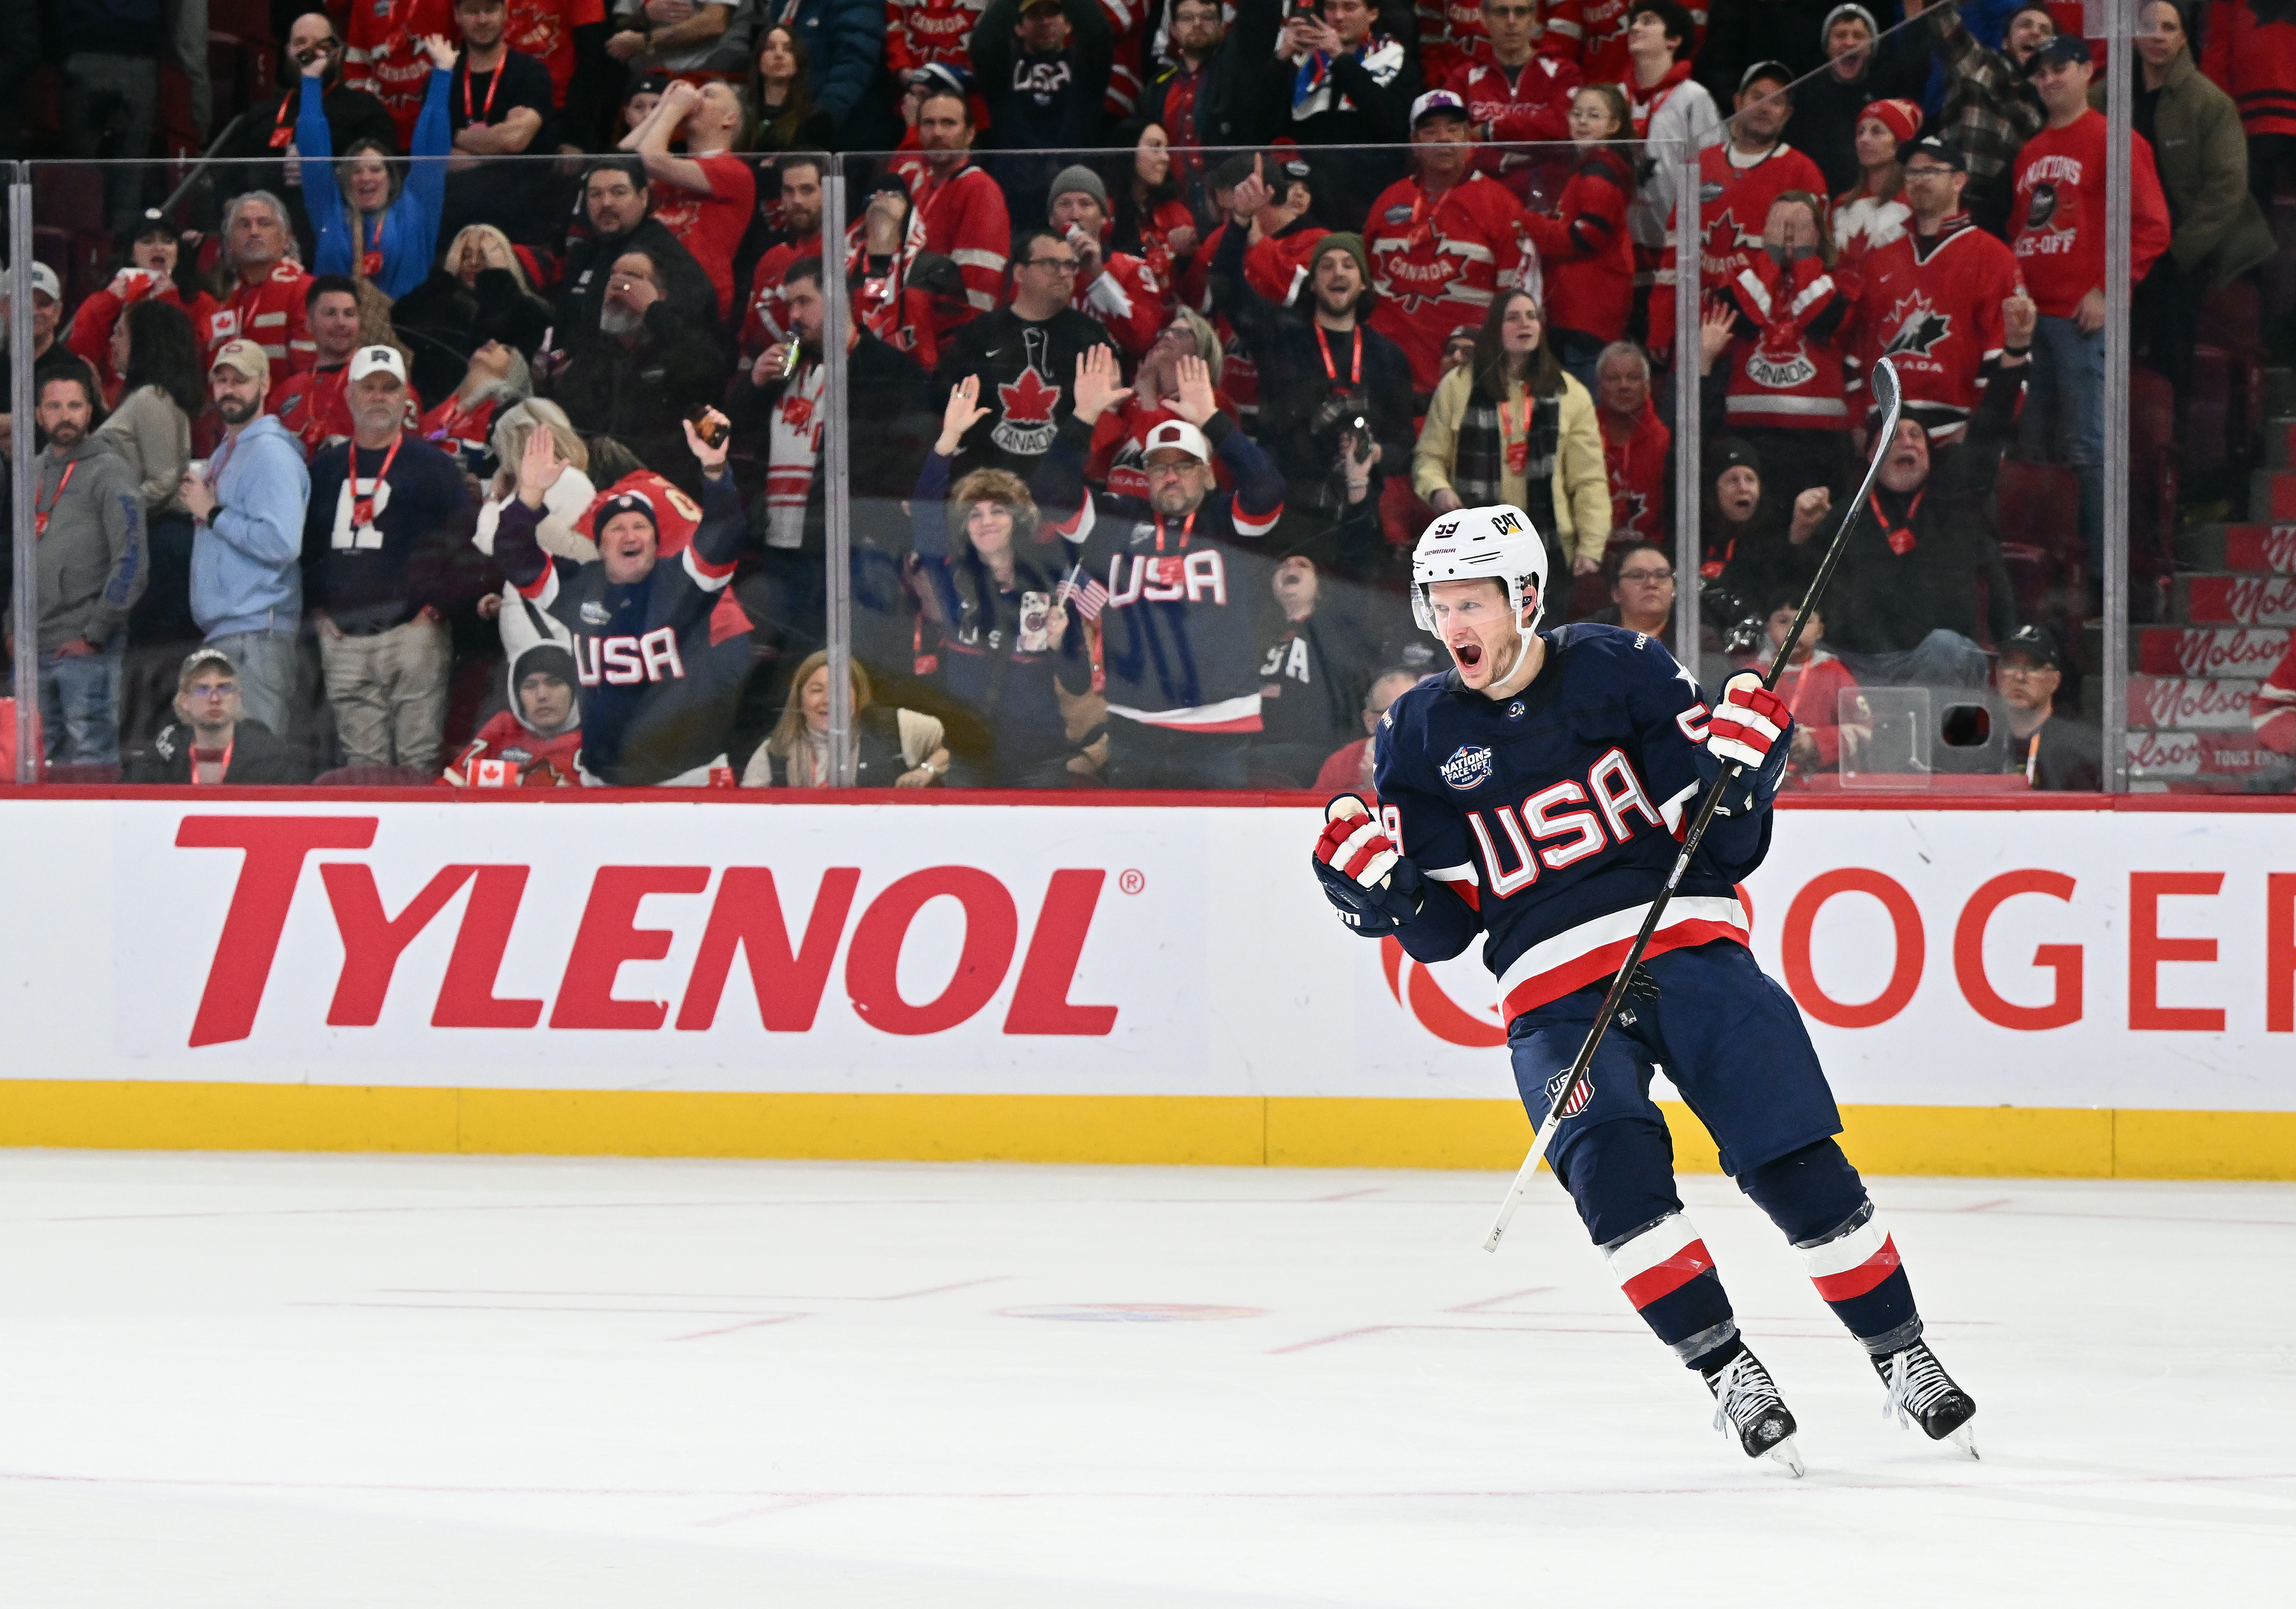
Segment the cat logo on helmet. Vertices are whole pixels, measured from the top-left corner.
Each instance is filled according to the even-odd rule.
[[[1496,511],[1492,520],[1492,529],[1501,535],[1519,533],[1526,528],[1527,521],[1509,506]]]

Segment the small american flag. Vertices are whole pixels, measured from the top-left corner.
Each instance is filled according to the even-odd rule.
[[[1057,600],[1064,603],[1073,601],[1078,612],[1087,620],[1096,620],[1109,601],[1110,595],[1105,587],[1096,579],[1086,580],[1080,587],[1078,580],[1083,568],[1079,562],[1061,583]]]

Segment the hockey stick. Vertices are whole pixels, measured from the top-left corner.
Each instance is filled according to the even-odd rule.
[[[1595,1015],[1580,1050],[1559,1091],[1553,1096],[1549,1110],[1483,1244],[1484,1251],[1495,1252],[1527,1190],[1573,1096],[1587,1080],[1600,1043],[1625,999],[1634,975],[1682,878],[1686,874],[1726,789],[1742,775],[1742,764],[1728,760],[1705,793],[1683,837],[1680,851]],[[1872,393],[1883,412],[1870,464],[1859,490],[1848,507],[1800,609],[1761,685],[1775,690],[1845,549],[1848,536],[1866,503],[1895,434],[1902,399],[1898,379],[1886,357],[1876,362],[1870,377]]]

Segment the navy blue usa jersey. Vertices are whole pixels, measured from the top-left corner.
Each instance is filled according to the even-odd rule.
[[[1576,623],[1543,635],[1547,654],[1538,676],[1514,699],[1496,702],[1461,684],[1455,670],[1425,679],[1397,701],[1383,718],[1374,779],[1385,832],[1431,882],[1421,915],[1397,932],[1405,948],[1424,962],[1456,956],[1480,929],[1506,1020],[1616,973],[1679,850],[1679,838],[1720,765],[1705,746],[1708,710],[1693,680],[1656,640],[1616,627]],[[1718,940],[1746,943],[1751,924],[1734,886],[1762,862],[1789,734],[1775,745],[1772,763],[1716,816],[1647,952],[1651,956]]]

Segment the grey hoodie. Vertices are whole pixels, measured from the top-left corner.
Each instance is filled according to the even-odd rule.
[[[48,512],[47,525],[36,540],[39,653],[50,654],[77,637],[111,652],[124,647],[127,617],[148,582],[146,539],[140,488],[135,470],[108,445],[91,434],[61,456],[52,445],[35,458],[36,509]]]

